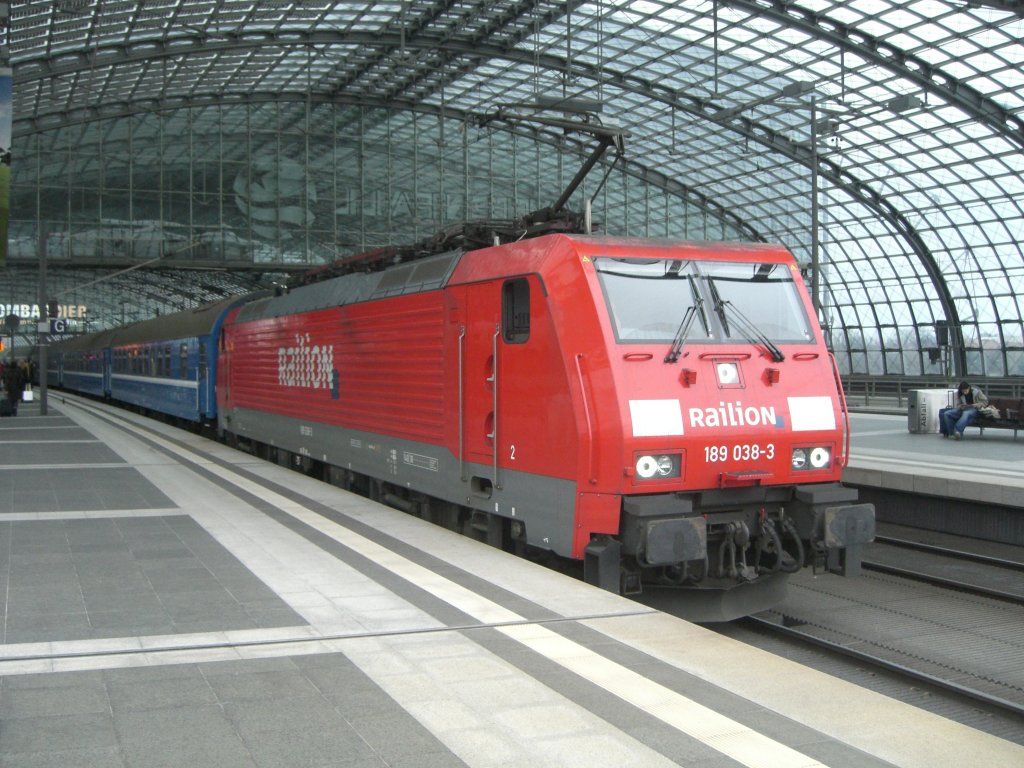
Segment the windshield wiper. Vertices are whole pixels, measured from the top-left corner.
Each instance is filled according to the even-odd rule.
[[[688,276],[695,307],[699,310],[700,316],[705,333],[705,336],[710,336],[711,332],[707,317],[704,310],[704,299],[693,275]]]
[[[731,332],[729,326],[728,319],[724,308],[726,303],[721,297],[713,279],[708,279],[707,281],[714,303],[714,309],[718,316],[726,337],[731,337]]]
[[[739,331],[745,335],[745,339],[752,343],[759,343],[765,346],[773,362],[781,362],[785,360],[785,356],[778,346],[752,323],[732,302],[722,300],[715,289],[715,307],[721,319],[727,336],[731,336],[726,319],[727,312],[731,314]]]
[[[710,335],[710,329],[703,308],[704,301],[697,287],[693,275],[687,275],[695,304],[688,307],[674,337],[669,350],[664,360],[665,363],[674,363],[678,360],[693,323],[699,312],[706,335]]]
[[[664,363],[674,363],[678,360],[686,338],[692,325],[696,317],[696,308],[690,305],[687,309],[674,337],[669,350],[664,359]]]

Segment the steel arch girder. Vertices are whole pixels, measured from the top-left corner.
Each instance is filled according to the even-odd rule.
[[[916,84],[962,110],[1018,147],[1024,150],[1024,119],[952,75],[936,67],[926,60],[908,53],[859,30],[839,22],[824,15],[782,0],[718,0],[724,4],[799,30],[811,36],[828,42],[840,49],[852,52]]]

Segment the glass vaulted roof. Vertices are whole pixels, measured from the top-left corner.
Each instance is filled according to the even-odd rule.
[[[369,2],[310,0],[33,0],[9,3],[8,47],[14,77],[9,277],[32,266],[43,233],[53,268],[128,269],[148,263],[261,275],[320,264],[357,251],[422,238],[458,220],[516,216],[553,202],[594,147],[589,135],[530,119],[543,114],[625,130],[625,154],[608,153],[569,203],[578,209],[588,199],[603,230],[615,234],[782,242],[802,261],[843,373],[1024,376],[1024,209],[1024,3],[951,0],[603,0],[599,2],[512,0]],[[124,304],[91,313],[97,326],[115,323]],[[480,120],[510,105],[518,119]]]

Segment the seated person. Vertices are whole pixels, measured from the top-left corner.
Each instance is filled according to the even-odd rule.
[[[944,437],[952,436],[956,439],[961,439],[966,427],[977,422],[978,418],[978,408],[988,404],[988,398],[980,388],[971,386],[968,381],[962,381],[958,387],[953,408],[943,410],[940,414],[940,431]]]

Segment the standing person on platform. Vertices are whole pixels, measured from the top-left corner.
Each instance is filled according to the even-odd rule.
[[[966,427],[977,422],[978,418],[978,408],[988,404],[988,398],[980,388],[971,386],[968,381],[962,381],[958,387],[953,408],[945,409],[940,415],[941,419],[940,430],[944,437],[953,437],[958,440],[962,438]]]
[[[5,396],[9,404],[10,410],[10,415],[16,415],[18,406],[21,399],[25,384],[21,369],[13,360],[5,366],[3,373],[3,380],[5,391]]]

